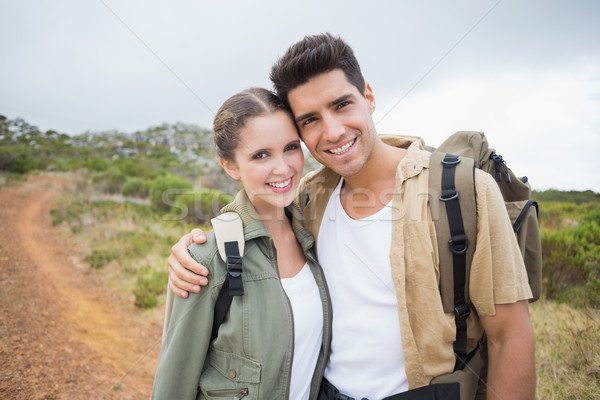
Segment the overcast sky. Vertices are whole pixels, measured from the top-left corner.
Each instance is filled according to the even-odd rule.
[[[215,111],[227,97],[249,86],[272,87],[267,77],[272,63],[283,54],[288,46],[308,34],[331,32],[344,38],[354,49],[367,81],[371,83],[378,103],[374,116],[378,132],[424,136],[427,143],[436,146],[456,130],[483,130],[517,175],[528,175],[533,187],[600,191],[599,155],[600,143],[600,2],[571,0],[387,1],[301,1],[97,0],[1,0],[0,5],[0,113],[11,119],[20,117],[43,130],[52,129],[72,135],[89,131],[117,130],[130,133],[166,122],[194,123],[210,129]]]

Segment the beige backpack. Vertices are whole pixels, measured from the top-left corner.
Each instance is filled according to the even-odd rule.
[[[431,199],[430,206],[436,229],[440,263],[440,291],[445,313],[454,313],[457,327],[457,334],[454,348],[457,358],[454,374],[466,383],[461,382],[461,398],[473,398],[479,381],[479,395],[485,388],[486,345],[483,337],[479,348],[467,355],[467,340],[466,321],[472,306],[469,297],[469,274],[476,241],[476,217],[475,168],[481,169],[494,177],[504,198],[505,203],[524,260],[533,297],[530,302],[537,300],[540,296],[542,287],[542,255],[538,221],[538,204],[530,199],[531,189],[526,177],[518,178],[506,165],[504,159],[489,147],[485,135],[480,132],[460,131],[451,136],[435,150],[431,148],[432,154],[430,165],[429,191]],[[479,363],[485,369],[480,373],[470,373],[479,369]]]

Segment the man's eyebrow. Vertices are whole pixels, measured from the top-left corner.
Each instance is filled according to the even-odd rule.
[[[339,97],[328,103],[328,107],[331,107],[336,105],[342,102],[353,99],[355,98],[354,94],[350,93]],[[309,112],[304,114],[303,114],[295,118],[296,123],[300,123],[300,122],[313,116],[317,113],[315,112]]]
[[[296,118],[295,119],[296,124],[298,124],[302,121],[311,117],[317,113],[315,112],[310,112],[301,115]]]
[[[342,96],[332,101],[328,104],[330,107],[338,104],[351,99],[353,99],[356,97],[351,93]]]

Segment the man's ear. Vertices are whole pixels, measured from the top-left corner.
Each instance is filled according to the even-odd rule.
[[[239,171],[235,162],[219,158],[219,162],[222,167],[223,167],[225,171],[231,178],[235,180],[239,180],[240,176]]]
[[[375,111],[376,107],[376,103],[372,88],[371,87],[369,83],[365,83],[365,97],[367,101],[370,111],[371,114]]]

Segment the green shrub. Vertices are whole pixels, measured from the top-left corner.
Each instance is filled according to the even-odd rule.
[[[204,188],[187,192],[176,197],[175,204],[169,213],[168,219],[177,220],[182,220],[189,223],[196,224],[200,224],[208,221],[216,215],[218,215],[222,207],[232,201],[232,197],[217,190]]]
[[[135,297],[135,305],[140,308],[154,308],[158,303],[158,296],[164,292],[168,279],[168,271],[164,268],[151,269],[147,267],[142,270],[143,275],[138,278],[137,286],[134,290],[133,293]]]
[[[109,165],[108,166],[108,162],[106,159],[90,158],[91,159],[86,159],[83,163],[84,166],[90,171],[97,172],[101,172],[107,170]]]
[[[150,182],[142,178],[138,177],[130,177],[132,178],[127,178],[121,189],[121,194],[124,196],[129,196],[134,197],[145,198],[149,196],[150,186]]]
[[[29,173],[33,170],[45,169],[45,164],[39,159],[30,156],[26,151],[16,152],[13,149],[7,148],[0,150],[0,170],[3,170],[16,173],[23,174]]]
[[[192,188],[192,184],[188,180],[172,175],[166,175],[168,176],[156,178],[152,183],[150,189],[150,200],[152,205],[155,210],[161,213],[167,213],[175,203],[176,197]]]
[[[560,229],[551,230],[547,229],[543,230],[541,235],[543,255],[543,272],[544,291],[547,297],[578,306],[587,306],[596,307],[600,306],[600,254],[600,224],[596,221],[600,218],[600,214],[597,210],[584,217],[578,225]]]
[[[549,229],[561,229],[565,227],[570,227],[575,226],[589,214],[595,212],[600,212],[600,203],[588,203],[578,204],[566,202],[544,202],[539,205],[539,216],[541,227]]]
[[[103,192],[106,192],[112,194],[120,193],[122,185],[123,185],[126,179],[126,175],[121,171],[115,168],[110,168],[108,170],[94,174],[92,178],[92,182],[95,188]]]
[[[17,156],[11,148],[1,148],[0,151],[0,170],[7,171],[13,171],[13,167]]]
[[[141,162],[139,158],[133,159],[128,158],[123,160],[122,158],[116,160],[113,165],[113,166],[119,170],[127,176],[132,177],[147,177],[149,170],[145,164]]]
[[[115,249],[105,249],[103,250],[93,250],[92,253],[86,255],[85,259],[90,265],[92,267],[96,269],[100,269],[107,264],[117,258],[119,252]]]

